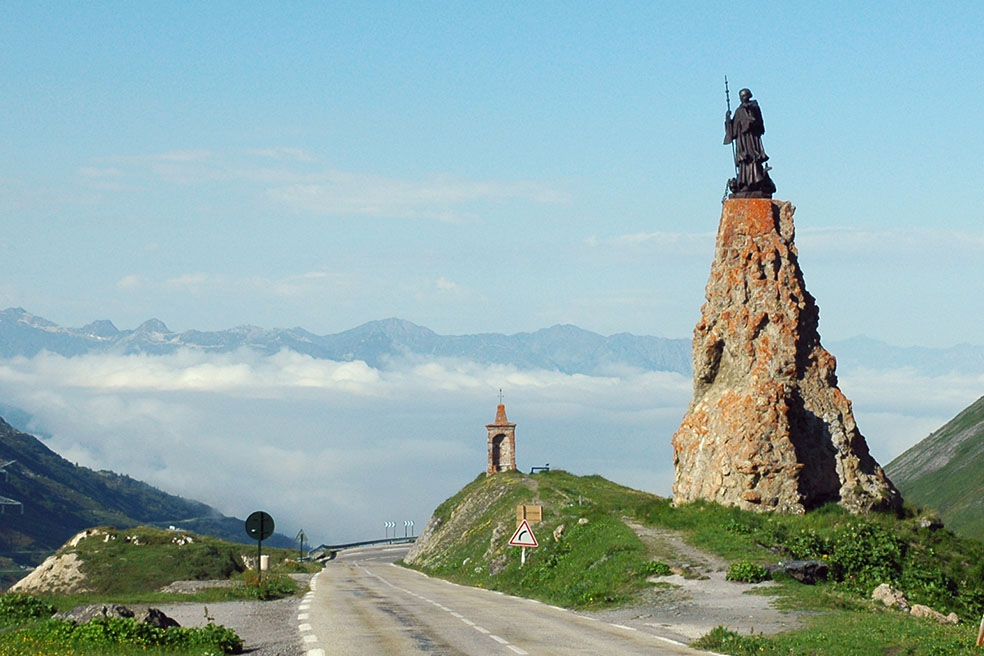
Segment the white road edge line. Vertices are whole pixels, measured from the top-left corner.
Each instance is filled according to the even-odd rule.
[[[490,634],[490,631],[482,627],[477,625],[473,625],[473,628],[478,631],[484,634]]]
[[[631,631],[639,631],[636,628],[624,625],[614,623],[610,623],[611,626]]]
[[[516,653],[522,655],[520,656],[524,656],[528,654],[528,652],[514,645],[508,644],[510,645],[506,645],[509,649]]]
[[[687,646],[686,643],[681,642],[673,639],[658,635],[654,634],[648,634],[652,637],[658,640],[677,646]],[[655,628],[663,628],[657,625],[649,623],[646,623],[647,626],[652,626]],[[712,651],[707,653],[713,653]]]
[[[316,649],[308,650],[305,654],[305,656],[325,656],[325,653],[323,649],[318,648]]]
[[[494,634],[490,634],[489,637],[494,640],[501,644],[505,645],[509,644],[507,640],[498,636]]]

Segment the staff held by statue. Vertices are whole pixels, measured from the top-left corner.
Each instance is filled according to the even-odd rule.
[[[726,75],[724,77],[726,97],[727,111],[726,118],[730,122],[731,118],[730,91],[729,90],[728,79]],[[735,170],[735,180],[737,180],[739,171],[738,168],[738,160],[737,156],[736,143],[732,140],[732,147]],[[728,194],[728,191],[725,192],[725,198]]]
[[[725,133],[724,144],[732,144],[736,174],[735,178],[728,181],[728,189],[730,193],[724,198],[771,198],[776,189],[768,173],[771,167],[765,165],[769,158],[764,149],[762,142],[762,136],[765,131],[762,114],[757,101],[752,99],[752,92],[745,87],[739,91],[740,105],[736,108],[733,117],[730,107],[730,90],[725,77],[726,97],[728,108],[725,120]]]

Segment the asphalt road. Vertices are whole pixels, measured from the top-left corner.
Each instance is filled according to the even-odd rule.
[[[311,589],[298,607],[297,622],[307,656],[382,655],[522,655],[538,656],[583,654],[612,656],[627,655],[688,655],[705,654],[641,628],[614,624],[542,603],[485,590],[456,585],[392,564],[407,552],[406,545],[358,549],[343,552],[312,580]]]

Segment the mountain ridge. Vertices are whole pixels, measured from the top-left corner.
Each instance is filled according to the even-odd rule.
[[[302,328],[272,329],[246,325],[219,331],[190,330],[173,333],[160,319],[149,319],[132,330],[120,330],[109,320],[97,320],[78,328],[66,328],[19,308],[0,310],[0,357],[32,357],[44,350],[68,357],[92,353],[141,354],[162,355],[186,348],[208,352],[228,352],[247,347],[269,355],[287,349],[317,358],[344,361],[360,360],[375,368],[386,368],[393,360],[413,356],[468,358],[485,363],[554,369],[567,373],[587,373],[604,374],[614,362],[646,370],[673,371],[689,376],[690,340],[619,334],[607,337],[566,324],[539,330],[508,335],[493,333],[445,336],[406,320],[394,317],[368,322],[342,332],[329,335],[317,335]]]
[[[269,355],[285,349],[320,359],[340,361],[363,361],[374,368],[385,369],[402,359],[415,356],[461,358],[480,363],[555,370],[568,374],[610,375],[630,369],[642,371],[669,371],[690,377],[692,362],[691,339],[659,337],[622,332],[605,336],[568,324],[558,324],[531,332],[442,335],[424,326],[395,317],[371,321],[338,333],[318,335],[299,327],[269,329],[253,325],[242,325],[219,331],[188,330],[174,333],[159,318],[148,319],[132,330],[119,330],[110,319],[95,320],[80,328],[66,328],[18,307],[0,311],[0,358],[32,357],[43,351],[70,357],[91,353],[164,355],[186,348],[206,352],[231,352],[244,347]],[[829,343],[829,349],[838,359],[839,368],[909,369],[925,375],[984,373],[984,345],[962,344],[944,348],[922,347],[898,347],[864,336]]]

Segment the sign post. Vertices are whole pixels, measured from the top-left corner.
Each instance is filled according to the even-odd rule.
[[[536,548],[538,544],[530,526],[527,520],[523,519],[510,540],[508,544],[511,546],[518,546],[522,548],[521,555],[521,568],[525,563],[525,551],[526,547]]]
[[[255,511],[245,520],[245,529],[248,536],[257,540],[258,550],[257,565],[256,563],[258,577],[257,583],[258,587],[262,579],[261,556],[261,545],[263,540],[269,537],[273,534],[275,525],[272,517],[264,511]]]

